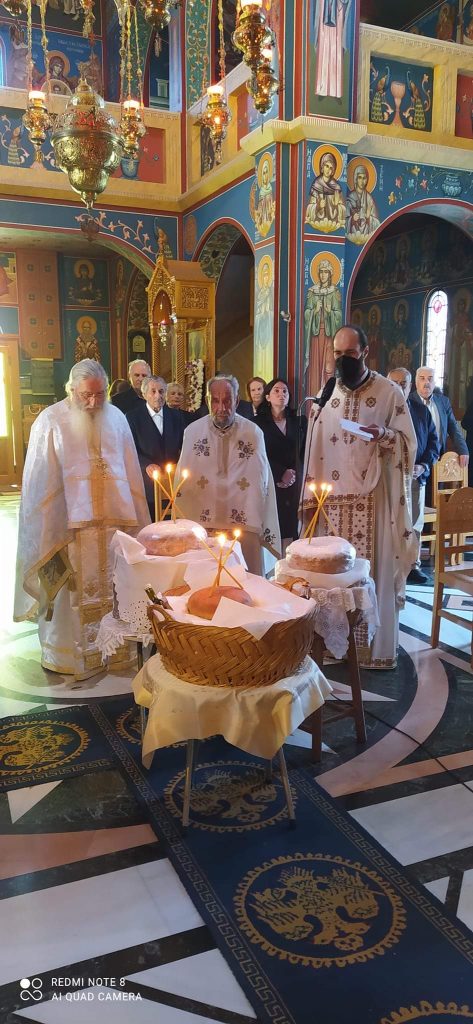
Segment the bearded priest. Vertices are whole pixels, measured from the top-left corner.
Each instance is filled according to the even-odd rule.
[[[331,485],[332,493],[324,506],[335,532],[353,544],[359,558],[369,558],[377,595],[380,625],[369,647],[365,627],[357,630],[357,644],[360,663],[370,668],[387,669],[395,667],[397,658],[399,609],[404,605],[405,583],[416,555],[416,540],[411,521],[411,482],[417,448],[416,437],[406,400],[398,386],[367,367],[368,343],[364,331],[352,325],[344,325],[334,335],[335,378],[325,387],[308,428],[302,500],[303,520],[306,526],[315,512],[316,501],[308,486],[312,481],[319,490],[322,482]],[[324,532],[328,529],[325,518],[321,515],[324,525]]]
[[[93,359],[85,359],[73,365],[66,387],[67,398],[43,411],[33,424],[25,463],[20,510],[15,603],[15,621],[38,616],[43,668],[83,680],[101,671],[102,658],[95,642],[101,618],[112,609],[112,571],[110,541],[116,528],[134,535],[150,521],[138,459],[130,428],[122,413],[107,401],[107,376],[101,365]],[[122,668],[130,659],[127,646],[122,646],[108,664]]]

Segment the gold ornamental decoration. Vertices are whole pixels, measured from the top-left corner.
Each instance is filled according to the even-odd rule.
[[[69,101],[63,114],[58,116],[51,139],[55,154],[56,163],[68,176],[71,187],[79,193],[86,206],[90,210],[95,200],[105,189],[110,175],[117,167],[123,154],[123,142],[114,119],[106,111],[103,99],[97,95],[85,79],[81,77],[74,93]]]

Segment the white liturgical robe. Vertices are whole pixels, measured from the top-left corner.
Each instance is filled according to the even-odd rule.
[[[380,623],[370,648],[359,648],[360,663],[373,668],[390,668],[395,666],[397,656],[399,608],[403,606],[406,580],[416,556],[416,538],[412,528],[410,503],[412,474],[417,448],[416,436],[406,402],[400,388],[372,370],[365,382],[353,391],[338,380],[332,395],[313,425],[309,425],[304,477],[305,487],[303,498],[305,525],[309,522],[315,509],[315,500],[308,488],[308,483],[329,483],[333,489],[332,496],[324,506],[336,533],[351,542],[357,550],[358,556],[370,559],[372,576],[376,586]],[[353,420],[361,426],[375,424],[386,429],[380,441],[365,441],[342,429],[340,419]],[[324,517],[320,515],[319,522],[323,533],[329,529]]]
[[[259,571],[248,552],[253,553],[252,541],[265,546],[276,556],[280,556],[281,546],[274,482],[267,458],[263,433],[258,426],[237,414],[232,425],[223,432],[215,427],[210,416],[203,417],[186,428],[176,477],[180,477],[184,468],[190,473],[178,502],[183,515],[215,530],[229,530],[240,527],[242,533],[242,550],[251,571]]]
[[[85,432],[79,433],[74,422],[74,412],[69,398],[43,411],[32,426],[24,470],[20,511],[15,604],[15,619],[19,621],[32,615],[39,606],[39,631],[43,667],[83,679],[101,670],[101,656],[94,642],[101,619],[112,607],[112,590],[110,540],[116,529],[134,534],[149,521],[141,473],[131,432],[126,419],[120,411],[107,403],[95,438],[88,440]],[[128,650],[120,648],[113,663],[122,665],[129,657]]]

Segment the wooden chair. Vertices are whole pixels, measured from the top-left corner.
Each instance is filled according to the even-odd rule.
[[[436,531],[435,576],[431,644],[433,648],[438,647],[441,617],[447,619],[473,632],[473,618],[469,621],[447,610],[442,608],[444,586],[458,590],[473,599],[473,563],[471,562],[461,567],[457,565],[445,565],[446,561],[450,561],[452,554],[464,556],[465,552],[473,552],[473,538],[469,537],[473,529],[473,488],[464,487],[456,490],[451,494],[439,494]],[[473,668],[473,634],[471,662]]]
[[[430,525],[430,531],[422,534],[422,543],[428,543],[431,555],[435,554],[435,547],[436,537],[435,526],[437,519],[438,500],[440,494],[452,494],[456,489],[467,487],[468,481],[468,467],[462,467],[459,463],[459,454],[449,451],[444,454],[433,467],[432,474],[432,497],[433,507],[426,507],[424,515],[424,527]]]

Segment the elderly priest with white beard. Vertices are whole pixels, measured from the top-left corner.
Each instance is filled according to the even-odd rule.
[[[67,398],[43,411],[32,426],[24,470],[20,511],[15,604],[15,621],[30,618],[38,609],[42,667],[83,680],[101,670],[101,656],[95,642],[101,618],[112,609],[112,590],[110,540],[116,528],[133,535],[150,520],[135,446],[126,417],[106,400],[108,381],[102,366],[94,360],[84,359],[73,366],[66,386]],[[120,648],[112,660],[114,667],[123,666],[129,658],[127,648]]]

